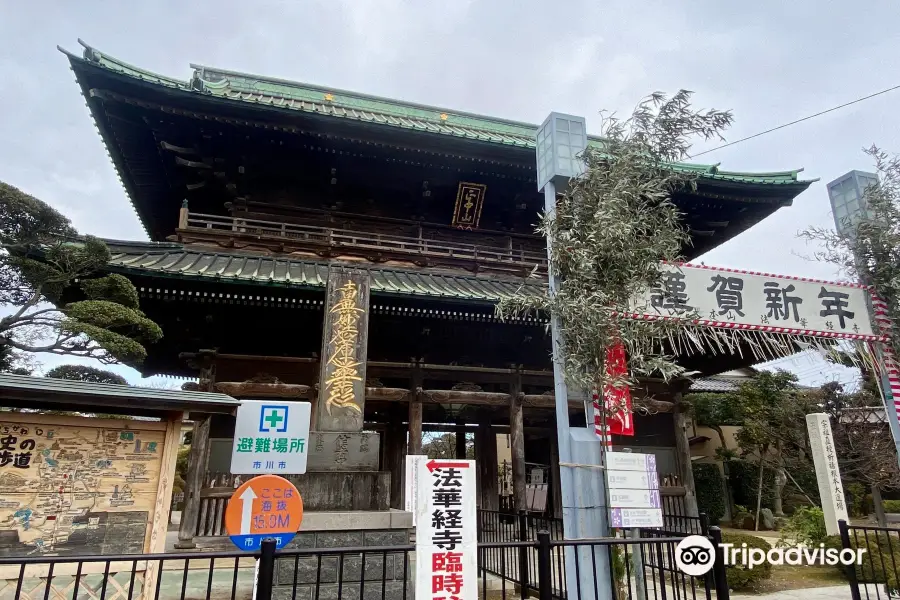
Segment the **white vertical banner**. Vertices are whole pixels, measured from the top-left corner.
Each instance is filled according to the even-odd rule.
[[[417,516],[416,505],[419,483],[418,463],[428,459],[427,455],[408,455],[405,457],[404,486],[404,511],[412,513],[412,524],[415,528],[417,524]]]
[[[460,600],[477,600],[478,581],[477,564],[476,493],[475,460],[432,460],[418,461],[416,465],[419,480],[415,510],[416,514],[416,599],[454,598]]]
[[[806,415],[806,419],[810,441],[827,533],[831,535],[839,535],[838,521],[842,519],[849,521],[844,494],[832,432],[829,416],[823,412]]]

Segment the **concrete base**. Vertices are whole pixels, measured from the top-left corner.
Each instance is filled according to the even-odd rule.
[[[412,529],[412,512],[393,510],[375,512],[347,511],[306,512],[299,532],[338,530],[367,530],[382,529],[389,530]]]
[[[411,598],[413,575],[407,551],[390,552],[376,551],[369,553],[362,552],[346,555],[286,557],[277,561],[273,599],[295,598],[305,600],[339,598],[359,600],[402,597],[405,586],[407,595]],[[412,513],[393,510],[377,512],[336,511],[332,512],[306,513],[298,534],[284,550],[317,548],[382,547],[406,546],[411,542]],[[366,583],[361,586],[359,581],[364,578]],[[314,595],[318,581],[318,596]]]

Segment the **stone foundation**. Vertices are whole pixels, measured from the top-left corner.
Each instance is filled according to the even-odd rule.
[[[318,600],[377,600],[402,597],[404,584],[408,586],[407,597],[412,597],[413,573],[404,552],[378,553],[365,554],[365,571],[363,584],[363,554],[331,555],[288,556],[277,560],[273,600],[314,600],[318,580]],[[284,550],[288,552],[293,549],[403,546],[410,544],[411,528],[411,514],[399,511],[388,511],[376,513],[340,512],[324,513],[311,513],[305,516],[302,530]]]

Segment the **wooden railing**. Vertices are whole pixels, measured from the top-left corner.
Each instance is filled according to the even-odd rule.
[[[293,242],[297,244],[314,248],[337,248],[365,253],[384,253],[438,259],[450,259],[531,269],[536,266],[545,270],[547,263],[546,253],[538,251],[512,247],[512,237],[507,248],[442,240],[432,240],[421,235],[417,237],[357,231],[335,228],[215,215],[188,213],[181,216],[179,228],[187,232],[209,232],[230,233],[237,236]]]
[[[196,531],[193,534],[198,537],[226,536],[224,524],[224,515],[227,504],[236,489],[232,486],[204,488],[200,493],[200,500]]]

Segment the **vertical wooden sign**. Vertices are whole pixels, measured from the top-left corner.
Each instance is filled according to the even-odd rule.
[[[338,268],[331,268],[327,284],[317,410],[317,430],[354,432],[362,430],[364,413],[369,303],[369,272]]]

